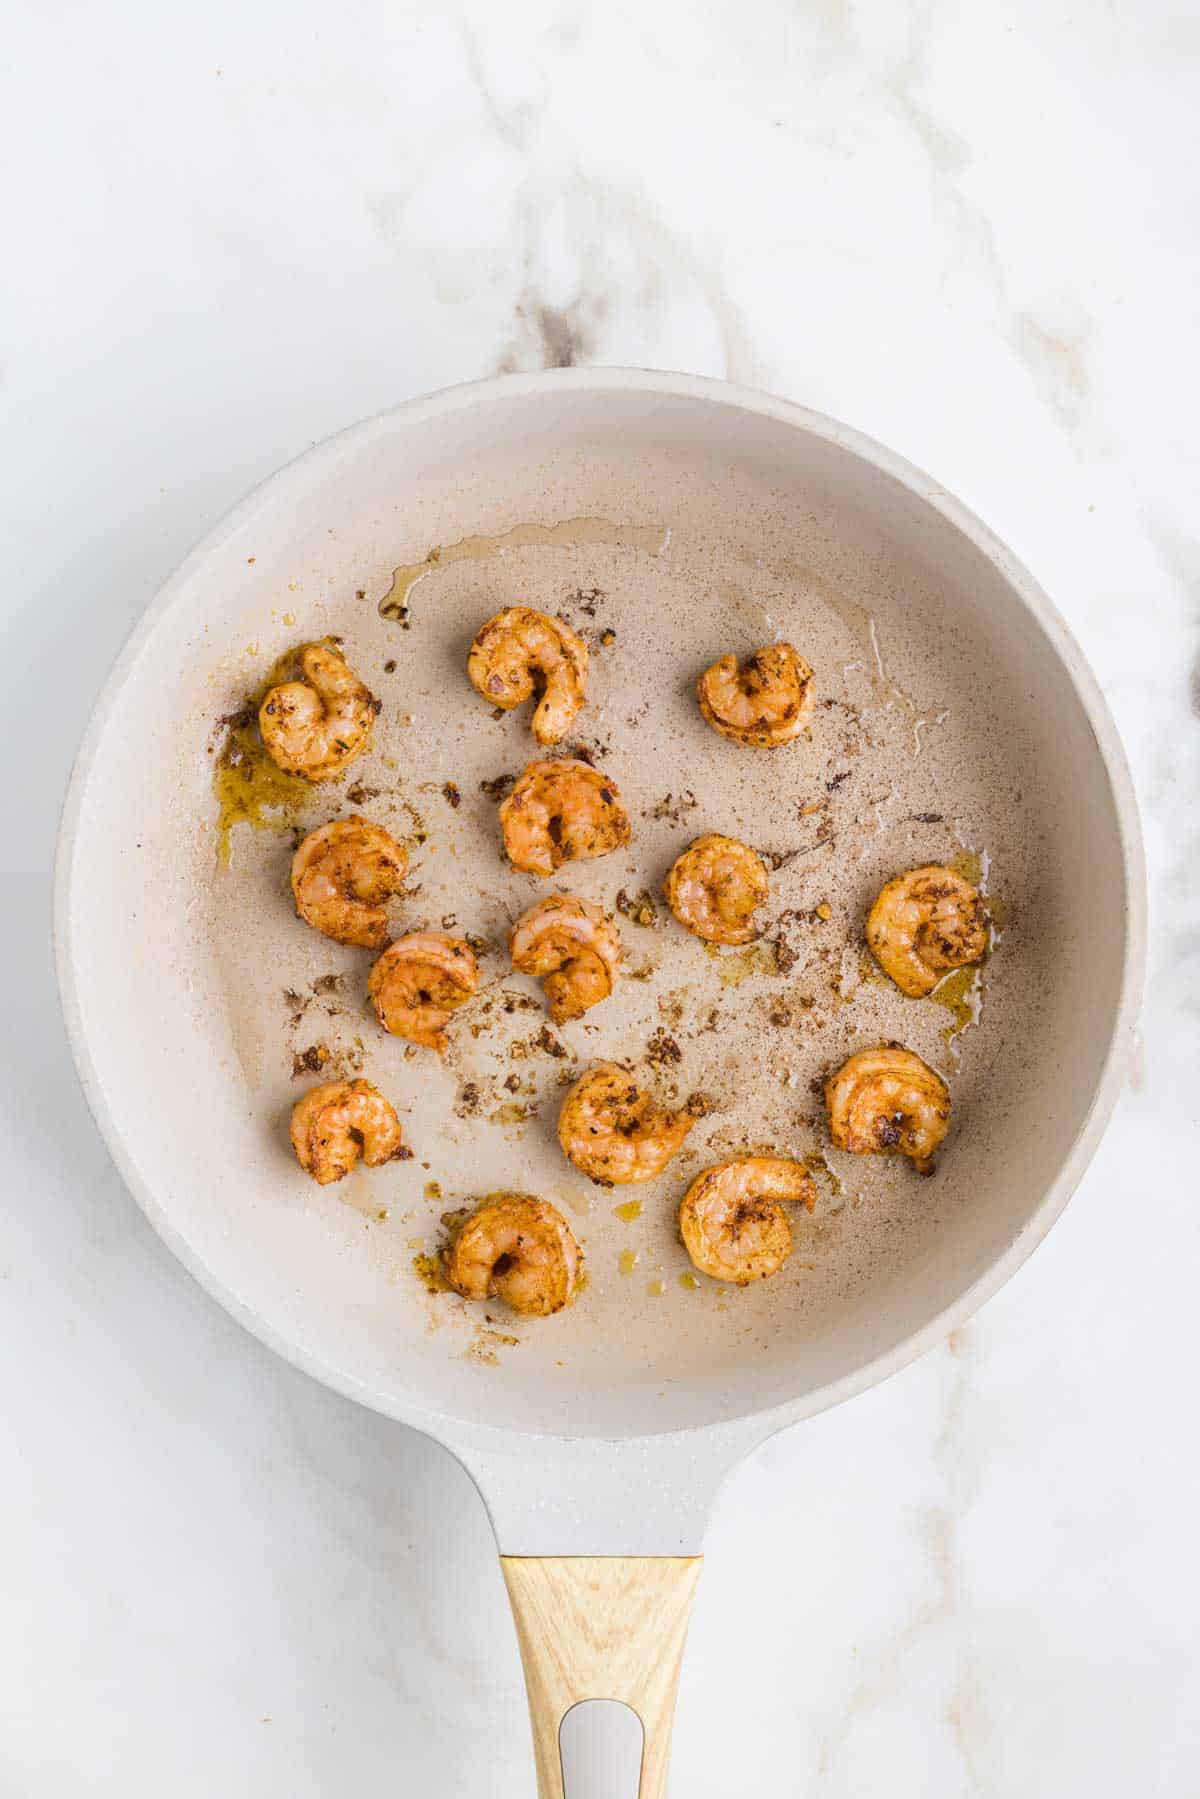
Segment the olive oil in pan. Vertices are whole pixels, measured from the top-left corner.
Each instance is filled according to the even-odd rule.
[[[872,688],[877,702],[884,709],[895,708],[907,716],[912,734],[912,751],[914,758],[922,754],[924,734],[930,726],[942,723],[946,716],[945,710],[927,711],[920,708],[913,696],[891,675],[885,665],[876,618],[868,609],[843,595],[834,584],[814,571],[792,563],[783,563],[778,572],[784,578],[802,583],[813,589],[824,603],[838,616],[862,647]]]
[[[218,864],[224,869],[230,865],[233,826],[244,823],[255,829],[285,829],[313,803],[315,790],[310,782],[279,767],[267,753],[258,728],[258,709],[271,688],[298,677],[298,656],[305,645],[297,645],[281,654],[239,711],[228,720],[228,730],[214,769],[213,784],[218,810]]]
[[[951,1020],[941,1030],[942,1040],[950,1050],[956,1064],[959,1052],[955,1040],[965,1029],[979,1022],[982,1012],[984,990],[981,965],[972,964],[950,971],[928,997],[949,1011]]]
[[[463,560],[484,561],[509,549],[545,546],[572,549],[592,543],[639,549],[654,557],[662,553],[670,540],[669,527],[622,525],[598,518],[578,517],[547,526],[534,523],[519,523],[506,532],[494,536],[472,535],[446,546],[434,546],[420,562],[395,568],[390,588],[380,601],[378,610],[383,617],[406,627],[409,621],[410,597],[416,585],[439,567]]]

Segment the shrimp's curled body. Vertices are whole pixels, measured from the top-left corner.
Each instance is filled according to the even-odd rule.
[[[775,747],[791,741],[801,733],[812,706],[813,669],[791,644],[779,643],[759,650],[740,667],[733,653],[723,656],[700,676],[697,688],[701,713],[712,728],[727,739],[757,747]]]
[[[407,866],[407,851],[385,829],[357,815],[348,819],[333,821],[309,833],[297,848],[291,864],[291,883],[297,911],[305,922],[334,941],[365,948],[381,949],[387,942],[389,933],[385,901],[401,888]]]
[[[259,707],[258,722],[264,746],[279,767],[315,783],[336,775],[368,746],[380,703],[352,671],[338,650],[328,643],[310,643],[299,650],[298,659],[302,678],[277,685],[268,691]]]
[[[695,840],[674,863],[664,884],[664,892],[673,914],[689,931],[708,942],[731,945],[748,943],[760,935],[751,915],[768,897],[769,883],[766,867],[755,851],[739,841],[712,832]]]
[[[566,624],[530,607],[510,607],[488,620],[478,631],[468,653],[468,677],[482,697],[505,710],[515,708],[537,694],[539,699],[530,724],[535,741],[546,747],[561,741],[584,702],[589,651],[581,638]]]
[[[515,867],[528,872],[548,877],[567,860],[597,858],[628,843],[631,827],[617,787],[611,779],[584,761],[566,759],[534,762],[528,765],[499,809],[506,852]]]
[[[559,1024],[574,1019],[611,995],[621,954],[621,942],[612,920],[598,907],[574,895],[552,895],[534,905],[517,921],[510,934],[510,952],[514,967],[543,980],[552,1019]]]
[[[558,1134],[564,1155],[593,1181],[603,1185],[633,1184],[656,1178],[680,1148],[703,1109],[698,1105],[674,1112],[661,1107],[627,1070],[614,1063],[602,1063],[585,1073],[568,1092],[560,1111]]]
[[[877,963],[904,993],[914,998],[930,994],[948,970],[980,961],[988,948],[989,922],[986,907],[976,888],[945,865],[926,865],[911,870],[889,882],[881,890],[866,921],[866,940]]]
[[[428,931],[409,933],[389,945],[373,965],[368,980],[368,991],[379,1021],[386,1030],[409,1041],[442,1052],[447,1047],[446,1026],[453,1012],[466,1003],[479,986],[480,970],[474,953],[467,941],[440,932]]]
[[[696,1268],[712,1278],[741,1286],[770,1276],[781,1268],[792,1251],[791,1229],[782,1202],[801,1203],[811,1212],[817,1200],[813,1182],[802,1165],[785,1157],[749,1156],[723,1162],[699,1175],[690,1185],[680,1205],[678,1223],[683,1242]]]
[[[403,1134],[394,1108],[369,1081],[359,1079],[349,1082],[332,1082],[311,1089],[293,1107],[290,1128],[291,1140],[299,1165],[321,1185],[338,1181],[354,1167],[361,1156],[368,1166],[378,1166],[398,1155]]]
[[[583,1270],[582,1250],[562,1213],[549,1203],[524,1194],[499,1192],[485,1198],[448,1247],[443,1262],[448,1283],[466,1299],[478,1300],[497,1297],[521,1314],[544,1316],[560,1310],[574,1298]]]
[[[824,1085],[832,1139],[837,1148],[856,1154],[901,1154],[911,1159],[918,1173],[932,1173],[932,1157],[948,1131],[951,1105],[947,1083],[914,1052],[893,1043],[852,1055]]]

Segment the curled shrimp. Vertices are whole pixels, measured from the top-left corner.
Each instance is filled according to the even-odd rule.
[[[291,1140],[299,1165],[321,1185],[337,1181],[354,1168],[361,1155],[367,1166],[378,1166],[395,1157],[401,1148],[402,1132],[394,1107],[367,1080],[357,1079],[351,1082],[333,1082],[310,1089],[293,1107],[290,1128]]]
[[[852,1055],[825,1084],[824,1091],[833,1142],[839,1148],[855,1154],[901,1154],[910,1158],[919,1173],[928,1174],[933,1170],[932,1157],[948,1130],[951,1105],[948,1088],[940,1076],[913,1052],[893,1043]]]
[[[467,671],[473,685],[482,697],[505,710],[518,707],[537,693],[538,701],[531,722],[532,735],[544,747],[561,741],[584,701],[589,651],[580,637],[567,624],[526,606],[505,609],[487,621],[477,633],[469,651]]]
[[[947,867],[930,864],[910,870],[883,886],[866,921],[866,940],[877,963],[907,996],[923,997],[931,993],[948,970],[980,961],[988,946],[988,913],[976,888]]]
[[[789,1159],[769,1156],[748,1156],[720,1163],[697,1176],[685,1193],[678,1214],[680,1233],[695,1268],[716,1280],[742,1285],[773,1275],[789,1257],[792,1249],[791,1229],[781,1202],[802,1203],[811,1213],[817,1199],[812,1180],[801,1164]]]
[[[535,762],[528,765],[499,811],[506,853],[517,868],[547,877],[568,860],[596,858],[626,844],[630,836],[630,825],[616,785],[610,778],[583,761],[565,759]]]
[[[328,643],[311,643],[297,653],[302,677],[270,688],[260,706],[258,720],[264,747],[279,767],[315,783],[337,774],[367,747],[381,704],[348,666],[341,654]]]
[[[514,968],[542,979],[552,1019],[559,1024],[576,1018],[611,994],[621,953],[620,939],[612,920],[598,907],[574,895],[552,895],[534,905],[515,923],[508,943]]]
[[[703,1110],[698,1101],[677,1112],[658,1107],[651,1092],[641,1088],[631,1074],[614,1062],[597,1065],[577,1081],[566,1096],[560,1112],[558,1134],[561,1147],[569,1160],[592,1180],[604,1185],[634,1184],[656,1178],[679,1149]]]
[[[463,1226],[445,1252],[444,1264],[447,1282],[467,1299],[500,1298],[518,1313],[548,1316],[570,1303],[578,1288],[583,1266],[582,1251],[567,1221],[553,1205],[525,1194],[502,1192],[489,1195]]]
[[[723,656],[700,676],[697,686],[701,714],[714,730],[733,741],[760,747],[773,747],[792,741],[800,734],[812,705],[813,669],[791,644],[781,643],[758,650],[741,667],[733,653]]]
[[[381,949],[388,940],[388,922],[384,902],[401,887],[407,866],[407,851],[381,827],[355,815],[349,819],[330,822],[307,835],[296,850],[291,865],[291,884],[297,910],[303,921],[334,941],[365,948]]]
[[[673,914],[689,931],[708,942],[731,945],[748,943],[759,935],[751,914],[767,899],[769,888],[767,869],[755,851],[737,840],[711,833],[696,839],[673,864],[664,884],[664,892]]]
[[[448,1046],[445,1028],[453,1012],[468,1001],[479,984],[480,970],[475,956],[467,941],[438,931],[413,932],[394,941],[373,964],[368,980],[368,992],[380,1022],[386,1030],[409,1041],[442,1052]]]

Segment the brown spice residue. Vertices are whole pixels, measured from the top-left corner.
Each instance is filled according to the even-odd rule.
[[[682,1061],[682,1052],[676,1040],[660,1027],[651,1037],[646,1046],[645,1057],[653,1066],[662,1067],[677,1064]]]
[[[499,1348],[519,1346],[521,1339],[515,1335],[481,1327],[478,1334],[465,1352],[467,1358],[485,1365],[499,1366],[499,1358],[495,1351]]]
[[[532,997],[519,991],[509,990],[501,990],[502,1009],[506,1015],[521,1011],[535,1011],[540,1010],[540,1002]]]
[[[660,1015],[671,1025],[678,1025],[683,1021],[687,1007],[688,994],[686,989],[679,989],[658,997],[657,1006]]]
[[[361,806],[380,796],[382,789],[375,787],[371,787],[361,783],[357,783],[347,790],[347,798],[352,805]]]
[[[566,1059],[570,1053],[567,1048],[550,1030],[548,1026],[543,1026],[535,1040],[536,1045],[543,1053],[556,1059]]]
[[[461,794],[457,785],[452,781],[447,781],[441,789],[443,796],[453,809],[457,809],[461,804]]]
[[[425,1251],[412,1256],[412,1265],[415,1272],[429,1294],[433,1295],[454,1291],[446,1276],[443,1258],[440,1253],[430,1254]]]
[[[331,1059],[331,1052],[323,1042],[308,1046],[305,1050],[293,1054],[292,1067],[292,1079],[297,1079],[308,1074],[318,1074],[322,1072]]]
[[[517,776],[507,772],[480,782],[480,789],[488,798],[498,802],[507,796],[515,785]]]
[[[696,809],[699,803],[691,789],[675,796],[668,792],[646,815],[656,820],[665,820],[676,824],[680,823],[686,814]]]
[[[481,1097],[479,1085],[474,1081],[468,1081],[463,1084],[453,1109],[456,1117],[465,1119],[478,1113]]]
[[[631,898],[623,887],[618,891],[615,902],[618,912],[640,926],[651,928],[657,923],[658,913],[654,900],[648,889],[642,889],[635,898]]]

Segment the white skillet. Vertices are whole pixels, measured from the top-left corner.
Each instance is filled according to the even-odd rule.
[[[709,1501],[732,1464],[768,1436],[894,1372],[962,1321],[1022,1263],[1063,1207],[1095,1148],[1126,1068],[1145,955],[1143,877],[1136,809],[1114,725],[1078,649],[1038,584],[973,516],[919,471],[842,425],[762,394],[685,376],[581,369],[501,379],[420,399],[342,433],[271,478],[210,535],[153,602],[106,683],[77,762],[61,827],[56,902],[59,972],[69,1032],[91,1109],[132,1192],[180,1259],[251,1330],[320,1380],[446,1443],[476,1480],[494,1523],[521,1638],[543,1796],[560,1795],[566,1759],[569,1798],[661,1794],[683,1637]],[[629,856],[572,868],[570,886],[612,906],[617,889],[654,891],[677,848],[702,829],[727,829],[776,852],[771,930],[791,947],[786,966],[712,959],[673,926],[624,924],[629,978],[606,1008],[558,1035],[570,1058],[642,1057],[653,1042],[656,1081],[703,1088],[713,1102],[688,1163],[643,1192],[644,1216],[631,1225],[566,1169],[553,1139],[559,1060],[536,1048],[537,989],[489,960],[492,1006],[479,1037],[460,1029],[449,1060],[405,1056],[360,1013],[365,959],[308,933],[286,902],[287,837],[238,828],[230,869],[219,868],[212,772],[220,725],[288,644],[334,631],[384,703],[374,754],[312,800],[312,820],[364,809],[411,837],[420,885],[403,922],[455,921],[494,939],[537,889],[504,867],[485,781],[532,757],[525,718],[493,719],[464,682],[464,647],[483,616],[516,598],[568,612],[596,643],[584,734],[620,783],[636,822]],[[975,1024],[950,1041],[954,1014],[881,987],[857,961],[862,909],[887,873],[958,851],[976,854],[1005,920]],[[540,1192],[575,1210],[592,1282],[569,1314],[515,1328],[419,1285],[412,1246],[434,1246],[440,1209],[504,1186]],[[672,1222],[683,1174],[732,1146],[761,1143],[826,1158],[819,1213],[796,1224],[797,1254],[776,1279],[746,1292],[687,1287]],[[808,1085],[832,1060],[880,1037],[900,1037],[947,1071],[955,1123],[935,1178],[830,1152]],[[401,1107],[415,1159],[318,1193],[286,1151],[293,1060],[318,1034],[363,1065]],[[788,637],[813,661],[822,698],[811,743],[746,752],[705,730],[690,695],[694,674],[727,647],[742,652]],[[411,589],[407,631],[377,612],[395,568],[475,533],[493,539],[540,525],[441,561]]]

